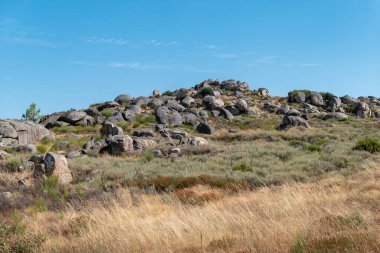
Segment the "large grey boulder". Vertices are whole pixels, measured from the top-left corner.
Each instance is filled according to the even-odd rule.
[[[58,119],[67,112],[58,112],[50,115],[46,115],[41,118],[39,123],[49,129],[56,127],[67,126],[71,125],[70,124],[66,122],[62,121],[59,121]]]
[[[371,109],[370,109],[368,104],[364,102],[358,102],[355,107],[354,110],[354,114],[359,117],[363,118],[370,117],[371,115]]]
[[[183,116],[182,115],[185,124],[191,125],[195,127],[196,126],[200,123],[200,121],[198,117],[192,113],[184,113]]]
[[[189,138],[188,143],[189,145],[194,146],[208,146],[209,144],[207,140],[201,137],[191,137],[193,138]]]
[[[318,93],[314,92],[312,93],[307,97],[307,101],[311,104],[315,106],[322,106],[324,105],[324,101],[322,95]]]
[[[178,126],[182,125],[183,121],[183,119],[182,117],[176,110],[170,109],[169,108],[165,106],[161,106],[161,107],[157,109],[156,113],[156,117],[158,122],[167,126]]]
[[[104,136],[123,135],[123,131],[122,128],[116,126],[112,123],[108,121],[107,121],[102,124],[101,134]]]
[[[123,112],[123,116],[125,120],[131,122],[135,121],[136,116],[134,111],[128,109]]]
[[[127,154],[133,151],[133,140],[130,136],[126,135],[113,135],[115,136],[111,136],[106,139],[107,146],[106,151],[108,151],[110,155],[115,155],[119,156],[120,155]]]
[[[246,101],[243,99],[241,98],[237,100],[236,104],[236,108],[241,112],[247,112],[248,110],[248,105]]]
[[[87,116],[88,116],[86,112],[82,111],[70,111],[64,114],[60,117],[59,117],[58,121],[61,121],[69,123],[74,125],[75,123],[80,121],[86,117]]]
[[[115,99],[115,101],[121,105],[128,103],[130,103],[133,99],[133,97],[127,94],[122,94],[118,96]]]
[[[213,97],[215,96],[208,96],[210,95],[203,97],[203,101],[206,107],[211,110],[215,110],[224,107],[224,103],[222,99],[218,98]]]
[[[122,113],[120,112],[115,112],[113,116],[107,118],[107,121],[114,123],[121,122],[125,121],[125,120]]]
[[[331,113],[325,113],[323,117],[324,120],[333,119],[339,120],[343,120],[348,119],[348,115],[347,115],[343,113],[338,112],[335,112]]]
[[[136,151],[141,151],[145,150],[149,148],[151,148],[157,145],[157,142],[151,139],[138,137],[133,137],[133,149]]]
[[[289,102],[300,103],[304,102],[306,101],[306,97],[305,93],[304,93],[300,91],[293,91],[288,93],[288,98]]]
[[[54,175],[58,176],[59,180],[60,185],[66,185],[72,182],[73,178],[66,159],[65,156],[59,154],[51,153],[47,153],[45,156],[43,164],[44,164],[46,176]]]
[[[103,139],[96,141],[95,142],[94,138],[91,138],[88,142],[84,144],[82,150],[85,154],[89,155],[90,153],[94,154],[98,154],[98,153],[102,152],[102,150],[106,149],[106,147],[107,145],[105,140]]]
[[[327,102],[326,100],[326,102],[329,107],[337,109],[338,108],[342,105],[341,99],[339,97],[335,96],[331,96],[331,98],[330,96]]]
[[[266,88],[260,88],[259,87],[258,92],[260,96],[269,97],[270,95],[269,90]]]
[[[152,99],[151,99],[147,105],[149,107],[154,109],[162,105],[163,105],[164,101],[159,98],[154,98]]]
[[[286,115],[291,116],[301,116],[301,113],[297,110],[293,108],[289,110],[286,114]]]
[[[234,106],[226,106],[225,109],[227,109],[233,116],[237,116],[241,114],[239,113],[241,113],[239,109],[238,109]]]
[[[174,110],[178,112],[183,112],[185,109],[185,107],[181,105],[175,100],[168,100],[165,105],[168,108]]]
[[[306,128],[310,128],[310,126],[308,122],[303,118],[298,116],[285,116],[283,119],[282,123],[279,127],[280,130],[285,130],[292,127],[299,126]]]
[[[249,86],[248,83],[240,81],[235,81],[237,80],[229,79],[231,80],[226,80],[221,83],[220,86],[223,89],[237,91],[244,91],[249,90]]]
[[[176,98],[178,99],[182,99],[186,97],[190,94],[190,90],[189,90],[185,88],[180,88],[180,89],[176,91]]]
[[[230,111],[224,108],[220,108],[219,111],[220,115],[224,117],[226,119],[230,121],[234,119],[234,117]]]
[[[196,106],[196,104],[194,98],[193,98],[189,96],[188,96],[184,98],[183,98],[181,102],[182,105],[187,108],[191,107]]]
[[[206,134],[210,135],[214,133],[215,130],[214,129],[212,126],[206,123],[200,123],[197,127],[197,131],[202,134]]]
[[[358,101],[350,96],[346,95],[342,97],[340,97],[340,99],[343,104],[352,105],[356,104],[357,102]]]
[[[36,142],[40,141],[45,138],[52,138],[53,136],[49,130],[43,126],[29,121],[7,120],[0,120],[0,146],[18,146],[22,145],[33,144]]]
[[[139,105],[131,105],[130,107],[129,105],[126,109],[126,110],[130,110],[134,112],[136,116],[137,115],[140,115],[142,112],[141,106]]]
[[[282,105],[277,109],[276,113],[282,115],[283,115],[287,114],[290,110],[290,109],[289,105]]]
[[[138,97],[132,101],[132,104],[140,106],[145,105],[146,105],[150,102],[150,98],[148,97],[147,97],[142,96]]]

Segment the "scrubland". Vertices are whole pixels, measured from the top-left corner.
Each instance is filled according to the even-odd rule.
[[[280,119],[275,116],[236,119],[233,124],[220,120],[216,133],[208,138],[210,145],[206,147],[182,148],[182,156],[172,159],[154,157],[149,150],[134,157],[117,157],[107,156],[78,158],[70,161],[69,165],[74,175],[74,182],[68,187],[58,187],[54,178],[49,178],[41,185],[24,191],[16,204],[2,205],[0,228],[0,252],[295,252],[380,252],[380,155],[355,148],[360,141],[369,138],[380,140],[379,121],[350,119],[342,121],[311,119],[312,129],[295,128],[287,131],[274,130]],[[1,172],[1,187],[17,187],[17,174]],[[60,133],[60,140],[66,140],[80,146],[84,139],[71,140],[67,129]],[[17,161],[7,161],[9,168],[17,167],[17,163],[23,163],[26,158],[20,155]],[[53,149],[55,143],[40,143]],[[93,132],[85,129],[84,137]],[[234,127],[240,131],[225,130]]]

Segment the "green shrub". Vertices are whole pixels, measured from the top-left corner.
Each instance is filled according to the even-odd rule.
[[[304,236],[298,236],[295,241],[293,245],[291,247],[290,252],[293,253],[301,253],[305,252],[305,251],[307,247],[307,242]]]
[[[297,93],[300,92],[304,93],[306,96],[311,94],[312,92],[313,94],[313,91],[307,90],[294,90],[288,93],[292,96],[293,96]]]
[[[240,162],[242,163],[239,163],[233,166],[232,169],[234,171],[239,171],[243,172],[252,171],[252,169],[244,162]]]
[[[122,107],[126,107],[130,106],[130,103],[126,101],[125,101],[123,102],[122,103]]]
[[[62,134],[63,133],[67,133],[84,134],[97,133],[100,127],[98,126],[85,126],[87,127],[81,126],[63,126],[59,127],[55,127],[51,129],[54,133]]]
[[[153,124],[157,122],[156,117],[153,115],[136,115],[136,122],[134,123],[137,123],[141,125],[148,125]]]
[[[49,147],[48,146],[43,144],[39,144],[38,146],[37,144],[37,150],[39,154],[44,154],[48,151]]]
[[[360,213],[356,212],[348,216],[338,216],[338,218],[341,224],[344,225],[352,227],[354,227],[358,226],[364,222],[364,219]]]
[[[321,151],[321,147],[317,145],[313,144],[309,144],[311,145],[306,145],[304,146],[304,150],[306,150],[312,152],[319,152]]]
[[[293,147],[302,147],[306,144],[302,141],[298,140],[291,140],[290,142],[289,140],[289,145]]]
[[[323,97],[324,101],[327,101],[333,98],[335,95],[329,92],[320,92],[320,95]]]
[[[154,159],[154,155],[152,151],[148,150],[150,151],[146,151],[144,154],[144,161],[146,162],[150,162]]]
[[[371,138],[366,138],[368,139],[359,140],[353,148],[355,150],[359,150],[366,151],[371,153],[375,153],[380,152],[380,143],[377,139]]]
[[[0,223],[0,252],[5,253],[10,252],[21,253],[28,253],[37,252],[37,248],[43,243],[44,239],[41,235],[28,235],[26,226],[22,222],[22,218],[20,214],[16,212],[11,213],[12,220],[8,222],[1,220]]]
[[[175,94],[171,91],[166,91],[161,95],[164,96],[172,96]]]
[[[118,122],[116,123],[118,127],[121,127],[122,128],[124,132],[128,132],[130,127],[131,125],[132,127],[132,123],[127,121],[123,121],[125,122]]]
[[[45,202],[44,198],[43,198],[40,196],[36,198],[35,202],[34,211],[37,212],[44,212],[48,210],[47,204]]]
[[[50,175],[43,183],[43,187],[46,192],[50,198],[50,199],[54,201],[58,199],[58,185],[59,177],[56,175]]]
[[[68,137],[66,136],[67,137],[57,138],[54,143],[50,149],[51,151],[55,152],[59,151],[59,143],[63,141],[67,141],[69,144],[67,150],[68,151],[74,150],[78,150],[82,148],[84,144],[88,142],[90,138],[89,136],[84,136],[77,138]]]
[[[22,164],[22,161],[17,157],[9,157],[5,162],[5,166],[6,170],[11,172],[15,172],[19,170]]]
[[[8,153],[9,154],[14,154],[17,152],[15,150],[9,147],[1,147],[0,150],[2,150]]]
[[[113,115],[113,111],[111,109],[107,108],[108,109],[104,109],[101,113],[103,116],[107,118],[112,116]]]
[[[208,95],[212,96],[214,94],[212,88],[210,86],[206,86],[202,88],[199,92],[202,96],[206,96]]]

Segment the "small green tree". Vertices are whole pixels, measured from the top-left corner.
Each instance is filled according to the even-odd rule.
[[[22,113],[22,118],[23,120],[27,120],[35,122],[38,122],[41,117],[40,110],[35,103],[32,103],[29,107],[23,115]]]

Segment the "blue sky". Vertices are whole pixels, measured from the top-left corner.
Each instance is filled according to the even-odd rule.
[[[71,0],[43,1],[1,0],[0,8],[0,118],[18,118],[31,102],[36,102],[44,114],[75,108],[85,108],[91,103],[112,100],[119,94],[128,93],[135,96],[150,95],[153,89],[158,88],[162,91],[191,86],[205,79],[216,78],[221,80],[233,78],[249,82],[251,88],[267,87],[274,95],[286,95],[288,91],[299,88],[333,92],[339,95],[369,95],[380,96],[380,0],[233,0],[133,0],[117,1],[95,0],[87,1]]]

